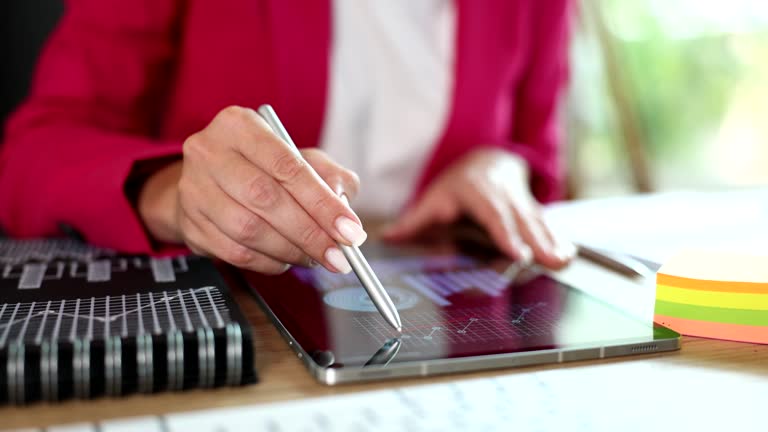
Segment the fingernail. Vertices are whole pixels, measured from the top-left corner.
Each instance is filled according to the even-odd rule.
[[[558,258],[562,261],[568,261],[572,259],[576,255],[577,251],[575,246],[572,242],[562,241],[557,243],[556,250],[556,254]]]
[[[350,273],[352,269],[349,263],[344,255],[340,249],[335,247],[330,247],[325,251],[324,257],[328,263],[341,273],[346,274]]]
[[[530,265],[533,261],[533,252],[531,248],[527,245],[523,243],[518,245],[518,249],[520,256],[520,262],[525,265]]]
[[[367,238],[367,234],[359,224],[345,216],[341,216],[336,219],[335,226],[341,235],[351,244],[355,246],[359,246],[364,243]]]

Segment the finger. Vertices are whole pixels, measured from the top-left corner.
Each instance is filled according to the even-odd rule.
[[[293,150],[291,146],[277,137],[262,118],[254,110],[248,110],[251,120],[249,139],[237,147],[238,151],[249,161],[271,177],[290,194],[293,198],[316,222],[319,226],[335,240],[347,244],[361,245],[365,240],[366,234],[358,217],[322,179],[302,156]]]
[[[576,251],[574,246],[569,242],[557,239],[547,226],[537,208],[531,208],[527,210],[523,207],[513,205],[512,208],[522,237],[525,242],[530,245],[534,252],[535,259],[543,265],[553,269],[559,269],[569,262],[574,256]]]
[[[538,262],[547,267],[552,268],[558,268],[565,264],[556,254],[552,240],[543,229],[537,218],[529,214],[518,211],[513,208],[513,211],[522,240],[532,249],[534,258]]]
[[[232,240],[249,248],[266,255],[278,261],[301,266],[312,266],[315,262],[309,256],[283,236],[259,215],[251,212],[230,197],[212,181],[203,182],[199,194],[205,198],[207,206],[200,208],[200,213],[220,231]]]
[[[565,263],[569,263],[571,261],[576,257],[577,253],[577,249],[576,245],[572,242],[559,236],[555,236],[553,233],[554,239],[555,247],[557,254]]]
[[[340,195],[343,191],[350,199],[355,197],[359,191],[360,183],[359,176],[354,172],[345,168],[330,158],[327,153],[316,149],[309,149],[301,151],[305,159],[314,169],[336,195]]]
[[[480,193],[474,188],[464,189],[462,195],[465,200],[464,206],[470,214],[488,233],[498,248],[504,253],[518,261],[525,263],[531,262],[533,258],[533,253],[530,248],[521,238],[516,228],[514,218],[510,209],[488,193]]]
[[[222,157],[222,167],[213,171],[213,176],[216,183],[224,192],[251,212],[261,217],[280,234],[317,262],[322,264],[331,271],[350,272],[351,268],[331,237],[323,229],[293,198],[290,194],[271,177],[237,153]]]
[[[570,262],[576,255],[577,251],[576,246],[570,241],[555,234],[550,228],[545,221],[539,209],[534,215],[533,219],[538,225],[541,232],[546,236],[553,248],[554,254],[562,261],[566,263]]]
[[[553,246],[554,252],[557,257],[566,264],[572,260],[576,256],[577,250],[575,245],[570,241],[554,234],[554,233],[549,227],[541,216],[540,214],[536,219],[541,229],[547,236]]]
[[[216,257],[237,267],[267,274],[279,274],[285,272],[290,266],[235,242],[219,231],[208,221],[202,218],[197,221],[185,216],[181,219],[180,224],[186,243],[194,253],[209,256]]]
[[[436,224],[445,224],[453,222],[457,220],[459,215],[459,210],[454,198],[436,192],[434,193],[427,193],[416,205],[411,208],[393,225],[385,229],[382,234],[383,237],[392,240],[400,240],[411,238],[431,225]]]

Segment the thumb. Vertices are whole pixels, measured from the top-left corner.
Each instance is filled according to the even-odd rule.
[[[407,210],[396,222],[384,229],[382,236],[386,239],[393,240],[406,239],[412,237],[431,225],[435,223],[448,223],[456,220],[458,213],[456,206],[448,200],[439,199],[436,194],[431,196],[425,197],[414,206]]]

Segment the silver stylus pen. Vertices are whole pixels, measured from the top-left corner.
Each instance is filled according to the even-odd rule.
[[[338,243],[339,246],[376,308],[389,324],[397,330],[402,332],[402,324],[396,308],[391,299],[358,247]],[[298,149],[272,107],[267,104],[259,106],[257,112],[264,119],[277,136],[287,143],[295,153],[301,157]],[[341,198],[348,204],[347,196],[342,193]]]

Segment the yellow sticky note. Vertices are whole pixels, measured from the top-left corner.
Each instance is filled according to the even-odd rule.
[[[768,255],[764,256],[723,252],[690,250],[679,253],[662,266],[657,275],[655,321],[686,335],[768,344]]]

